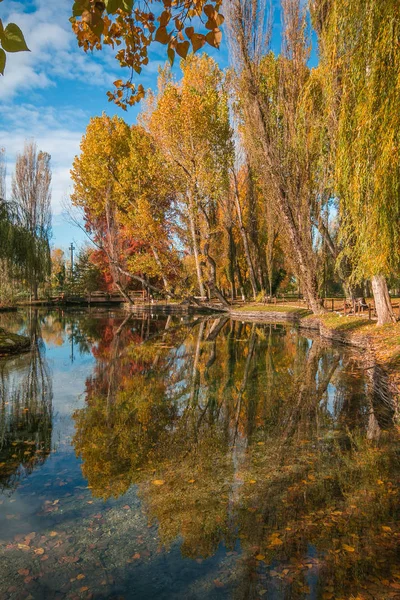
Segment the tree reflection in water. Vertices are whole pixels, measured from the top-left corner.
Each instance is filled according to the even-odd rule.
[[[35,467],[44,463],[51,450],[52,420],[52,381],[44,351],[41,328],[41,322],[37,311],[30,311],[28,319],[28,333],[31,339],[31,346],[29,352],[15,359],[7,360],[0,360],[0,492],[7,490],[14,490],[22,478],[32,472]]]
[[[180,538],[182,555],[198,559],[212,556],[222,544],[230,552],[241,551],[241,560],[230,576],[237,598],[259,598],[261,587],[269,591],[279,588],[286,598],[299,598],[309,594],[327,599],[345,597],[359,589],[360,582],[378,594],[379,578],[388,577],[396,559],[400,532],[398,525],[398,438],[394,429],[390,395],[385,392],[385,404],[379,401],[376,369],[366,378],[353,352],[330,346],[317,337],[311,340],[281,326],[244,324],[224,319],[207,319],[193,325],[167,323],[157,336],[141,333],[147,342],[120,343],[126,323],[115,330],[97,364],[94,377],[88,382],[86,408],[75,412],[76,432],[74,443],[94,495],[105,498],[121,495],[136,483],[150,522],[157,522],[161,541],[167,547]]]

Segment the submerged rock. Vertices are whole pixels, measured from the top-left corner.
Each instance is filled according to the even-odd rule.
[[[12,354],[25,351],[29,349],[30,345],[30,341],[28,337],[4,331],[4,330],[0,328],[0,355]]]

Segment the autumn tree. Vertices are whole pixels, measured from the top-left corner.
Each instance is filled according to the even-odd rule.
[[[37,300],[39,286],[44,283],[50,272],[51,263],[49,242],[51,237],[51,176],[50,155],[42,151],[38,151],[36,142],[26,142],[23,153],[17,156],[14,174],[12,180],[12,199],[17,213],[18,223],[31,237],[33,241],[32,251],[26,258],[26,275],[34,299]]]
[[[218,207],[228,193],[229,166],[233,157],[232,134],[229,118],[227,94],[223,86],[223,76],[215,62],[205,55],[198,57],[191,56],[182,66],[183,76],[181,83],[173,81],[167,69],[162,73],[159,80],[159,90],[157,95],[150,99],[150,107],[144,121],[176,175],[176,189],[179,194],[182,216],[187,228],[187,238],[194,257],[198,289],[201,296],[205,296],[205,283],[212,294],[216,294],[225,304],[226,302],[217,286],[217,260],[212,254],[219,232],[217,218]],[[206,263],[208,270],[208,275],[206,280],[203,271]]]
[[[81,155],[75,158],[71,175],[74,182],[73,203],[83,209],[86,230],[92,237],[95,244],[104,254],[115,285],[128,301],[127,286],[131,280],[137,281],[146,288],[158,292],[159,288],[149,280],[161,277],[167,294],[171,294],[168,272],[174,264],[173,253],[170,249],[168,215],[172,199],[172,193],[168,172],[163,167],[162,159],[149,135],[139,127],[130,128],[122,119],[109,117],[104,114],[91,120],[81,144]]]

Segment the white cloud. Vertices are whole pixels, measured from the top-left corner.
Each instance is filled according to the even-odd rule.
[[[3,124],[0,128],[0,146],[5,147],[8,161],[7,167],[8,173],[7,184],[8,196],[11,190],[11,175],[14,168],[15,156],[23,150],[25,140],[32,138],[36,140],[39,148],[51,154],[53,175],[52,184],[52,208],[55,215],[62,213],[62,201],[69,193],[71,184],[69,173],[74,156],[78,153],[83,127],[78,125],[90,118],[84,111],[70,107],[66,107],[60,116],[52,107],[38,107],[27,104],[18,106],[12,105],[0,105],[0,111],[3,118]]]
[[[69,21],[72,4],[71,0],[23,0],[4,2],[1,16],[4,23],[15,22],[22,30],[31,52],[9,54],[4,77],[0,78],[0,147],[6,147],[8,166],[7,188],[9,196],[11,191],[11,175],[14,169],[16,154],[22,152],[25,140],[35,138],[39,148],[52,154],[52,209],[55,216],[62,213],[62,203],[71,190],[70,170],[74,156],[78,153],[80,140],[91,115],[85,109],[90,110],[90,104],[82,94],[74,107],[75,81],[83,82],[88,89],[87,94],[103,94],[116,77],[112,75],[113,64],[108,51],[96,55],[86,54],[78,46]],[[49,94],[58,101],[56,107],[49,106]],[[100,86],[101,90],[91,91],[90,86]],[[86,102],[83,110],[78,103]],[[64,89],[67,99],[63,102]]]
[[[5,75],[0,82],[0,101],[8,101],[22,93],[44,89],[55,85],[54,78],[76,79],[88,85],[99,85],[110,84],[114,78],[109,71],[110,60],[107,52],[96,55],[96,60],[91,54],[86,54],[78,46],[69,21],[71,10],[71,0],[58,0],[54,2],[45,2],[41,0],[37,0],[32,4],[26,2],[5,4],[2,16],[4,23],[15,22],[22,30],[31,52],[8,54]]]

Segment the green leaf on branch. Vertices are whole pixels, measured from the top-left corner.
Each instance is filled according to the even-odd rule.
[[[7,59],[5,51],[2,49],[0,49],[0,71],[1,75],[4,75],[4,71],[6,64],[6,59]]]
[[[11,52],[30,51],[26,44],[23,34],[20,28],[14,23],[9,23],[6,27],[1,37],[1,42],[3,49],[7,52]]]
[[[81,16],[83,13],[87,8],[83,3],[79,1],[75,1],[72,8],[72,16],[75,17]]]
[[[133,4],[134,0],[122,0],[122,8],[125,12],[130,13],[132,12],[133,8]]]
[[[169,47],[167,51],[168,58],[170,63],[171,67],[173,66],[175,57],[175,53],[174,49],[173,49]]]
[[[121,0],[105,0],[106,8],[108,14],[112,14],[116,12],[118,9],[123,8],[123,1]]]

